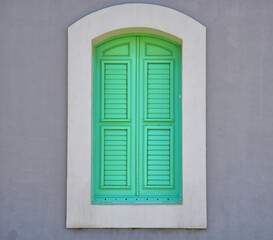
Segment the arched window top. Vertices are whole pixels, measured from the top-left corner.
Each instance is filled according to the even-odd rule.
[[[206,216],[206,27],[187,15],[172,9],[156,5],[139,3],[141,4],[124,4],[106,8],[92,13],[77,21],[68,28],[68,131],[67,196],[67,216],[66,227],[71,228],[200,228],[206,228],[207,221]],[[92,176],[91,165],[92,148],[93,144],[91,125],[92,121],[94,62],[93,54],[94,46],[107,38],[126,33],[137,33],[135,32],[154,34],[167,38],[181,45],[182,55],[181,67],[182,71],[182,122],[183,128],[181,149],[183,149],[183,204],[174,206],[151,205],[147,207],[142,205],[134,206],[127,205],[119,206],[98,206],[90,203],[90,190]],[[166,221],[161,221],[163,216]]]
[[[122,4],[102,9],[94,12],[78,20],[69,27],[69,31],[77,31],[79,35],[83,31],[88,31],[93,40],[105,34],[108,34],[103,38],[105,39],[114,34],[119,34],[132,32],[136,32],[142,29],[140,32],[149,33],[154,33],[158,35],[166,36],[168,38],[173,39],[171,38],[183,39],[188,36],[200,38],[200,34],[204,34],[206,30],[206,27],[194,19],[178,11],[166,7],[150,4],[136,3]],[[146,27],[150,30],[145,30]]]

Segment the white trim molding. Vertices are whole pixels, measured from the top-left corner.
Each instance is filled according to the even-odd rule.
[[[68,134],[67,177],[67,211],[66,228],[192,228],[205,229],[207,225],[206,178],[206,28],[190,17],[173,9],[151,4],[124,4],[103,9],[90,14],[77,21],[68,28]],[[92,148],[92,123],[92,103],[93,45],[109,37],[129,32],[150,33],[164,36],[182,44],[182,127],[183,177],[182,181],[183,187],[183,205],[92,205],[90,200]]]

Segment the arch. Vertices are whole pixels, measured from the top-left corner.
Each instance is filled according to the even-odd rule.
[[[67,219],[66,223],[68,228],[167,228],[206,228],[206,107],[206,27],[181,12],[165,7],[142,3],[140,4],[124,4],[106,8],[92,13],[77,21],[68,28],[68,145],[67,180]],[[92,145],[91,130],[92,116],[93,46],[107,38],[117,35],[132,32],[150,33],[168,38],[182,45],[182,102],[183,118],[182,122],[183,128],[182,138],[183,158],[183,205],[168,206],[152,205],[147,207],[142,205],[134,206],[99,206],[90,204],[91,166]],[[162,222],[162,216],[168,220]],[[109,221],[114,217],[114,221]]]

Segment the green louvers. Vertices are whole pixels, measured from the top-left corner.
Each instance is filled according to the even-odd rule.
[[[94,47],[93,108],[93,140],[91,204],[182,204],[182,160],[181,97],[181,46],[167,39],[154,35],[129,34],[109,39]]]

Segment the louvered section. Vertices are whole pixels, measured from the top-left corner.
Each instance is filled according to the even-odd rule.
[[[123,64],[119,63],[105,63],[104,68],[104,119],[123,119],[123,120],[128,118],[128,67],[126,63]]]
[[[128,169],[127,168],[128,134],[127,129],[104,129],[104,180],[104,186],[127,186]]]
[[[171,75],[170,63],[148,63],[147,90],[147,119],[171,119],[171,79],[170,75]]]
[[[171,178],[171,156],[170,151],[171,151],[170,147],[171,139],[171,129],[147,129],[147,138],[148,136],[147,143],[147,186],[170,186]]]

